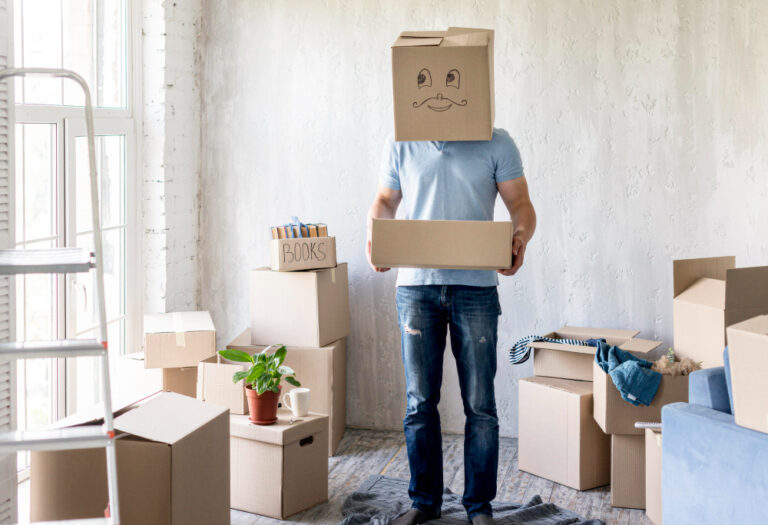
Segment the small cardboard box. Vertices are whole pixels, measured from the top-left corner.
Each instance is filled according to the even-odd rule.
[[[263,426],[251,424],[246,415],[231,415],[230,422],[232,508],[278,519],[282,519],[328,500],[328,461],[326,452],[328,447],[328,425],[327,416],[311,414],[291,423],[290,411],[281,409],[278,413],[278,420],[275,424]],[[248,481],[253,479],[255,473],[268,482],[260,485],[257,490]]]
[[[602,432],[592,417],[592,382],[539,377],[530,377],[519,381],[519,437],[518,460],[520,469],[533,474],[579,490],[585,490],[610,483],[610,437]]]
[[[215,354],[215,329],[209,313],[205,311],[198,312],[177,312],[144,316],[144,330],[145,368],[165,368],[196,367],[198,362]]]
[[[401,33],[392,46],[392,59],[395,137],[396,141],[437,140],[453,141],[462,140],[492,140],[494,114],[493,44],[494,36],[493,30],[450,27],[447,31],[408,31]]]
[[[553,377],[586,381],[593,381],[592,363],[595,355],[596,347],[573,345],[541,341],[529,343],[529,347],[533,348],[534,354],[534,374],[538,376]],[[596,339],[605,339],[608,344],[617,345],[621,348],[639,356],[646,354],[659,346],[660,342],[634,338],[640,332],[636,330],[621,330],[564,326],[556,331],[546,334],[547,338],[564,338],[581,340]]]
[[[645,436],[641,435],[611,435],[611,505],[617,507],[645,509]]]
[[[662,434],[660,430],[652,429],[645,429],[645,485],[646,507],[646,516],[656,525],[662,525]]]
[[[191,397],[196,397],[196,390],[198,370],[197,367],[187,367],[183,368],[168,368],[162,370],[163,381],[162,385],[164,391],[173,392]]]
[[[329,415],[329,456],[334,454],[345,432],[346,420],[346,339],[341,339],[331,344],[320,348],[287,347],[285,364],[293,368],[303,387],[310,389],[310,409],[313,413]],[[228,349],[239,349],[252,354],[263,350],[264,346],[253,345],[249,344],[251,337],[249,329],[244,331],[227,346]],[[292,390],[293,386],[283,382],[283,393]],[[216,382],[224,390],[223,377]],[[241,386],[239,390],[240,396],[244,396]],[[233,384],[229,375],[229,385]],[[242,413],[247,413],[247,406]]]
[[[728,327],[729,358],[735,422],[739,425],[768,434],[768,315],[762,315]]]
[[[275,271],[290,271],[336,267],[336,246],[335,237],[305,237],[301,238],[271,239],[271,269]]]
[[[673,263],[674,296],[673,305],[674,320],[673,327],[675,352],[682,357],[688,357],[701,362],[703,368],[723,366],[723,351],[726,344],[726,327],[755,316],[768,313],[768,266],[735,269],[735,256],[699,259],[677,260]]]
[[[512,264],[512,240],[513,234],[512,223],[508,221],[464,221],[372,219],[372,231],[371,261],[375,266],[385,268],[407,267],[428,268],[491,270],[510,268]]]
[[[622,398],[611,377],[602,370],[597,364],[593,362],[594,412],[594,418],[602,430],[608,434],[643,435],[643,429],[636,429],[634,425],[637,421],[652,422],[661,422],[661,409],[664,405],[675,402],[688,402],[688,376],[677,376],[663,375],[658,390],[649,406],[635,406]]]
[[[282,344],[307,347],[321,347],[345,337],[349,334],[348,268],[345,262],[333,268],[295,272],[275,272],[266,267],[250,271],[250,305],[252,344],[257,345]]]
[[[200,362],[197,371],[197,388],[196,397],[202,401],[219,405],[229,409],[231,414],[248,414],[248,406],[242,382],[234,383],[232,378],[237,371],[244,371],[248,369],[247,364],[228,361],[217,355]],[[249,332],[245,332],[249,342]]]
[[[123,434],[116,444],[121,523],[127,525],[222,525],[230,523],[229,432],[227,410],[173,393],[161,393],[115,418],[115,428]],[[46,521],[102,517],[108,500],[105,455],[104,449],[73,450],[32,452],[30,477],[31,521]],[[101,424],[92,419],[86,424]]]

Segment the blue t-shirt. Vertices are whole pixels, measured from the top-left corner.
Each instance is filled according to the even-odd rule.
[[[390,136],[385,146],[380,182],[385,187],[402,191],[402,204],[405,219],[428,220],[493,220],[494,206],[498,191],[496,184],[523,176],[523,170],[518,148],[504,129],[494,129],[491,141],[409,141],[397,142]],[[490,270],[459,270],[408,268],[400,268],[398,274],[397,285],[449,285],[494,286],[498,284],[497,272]]]

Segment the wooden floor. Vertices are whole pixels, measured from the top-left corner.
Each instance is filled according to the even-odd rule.
[[[287,522],[329,524],[341,522],[341,507],[346,497],[352,492],[370,475],[378,474],[407,479],[409,475],[403,432],[348,429],[335,457],[329,458],[329,501],[288,518]],[[544,500],[573,510],[586,517],[603,519],[607,524],[638,525],[650,524],[643,511],[613,508],[610,504],[610,493],[607,487],[581,492],[517,470],[517,439],[502,438],[500,450],[497,500],[511,502],[522,502],[537,494]],[[443,437],[444,465],[444,481],[453,492],[460,494],[463,490],[463,436],[447,435]],[[231,524],[236,525],[284,523],[280,521],[233,510],[231,514]]]

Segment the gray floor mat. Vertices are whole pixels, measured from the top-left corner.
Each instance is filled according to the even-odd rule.
[[[344,518],[340,525],[357,525],[361,524],[388,525],[392,519],[411,508],[411,502],[408,496],[408,481],[376,475],[368,478],[357,491],[350,495],[344,503],[342,510]],[[493,502],[494,518],[498,524],[569,525],[604,525],[603,520],[586,520],[574,513],[550,503],[543,503],[539,496],[534,496],[525,504]],[[461,503],[461,497],[445,488],[441,517],[426,523],[433,525],[465,525],[469,522],[464,508]]]

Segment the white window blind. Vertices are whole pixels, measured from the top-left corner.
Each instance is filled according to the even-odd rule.
[[[14,212],[13,199],[12,144],[13,138],[13,80],[0,82],[0,248],[9,248],[13,246],[13,232],[11,220]],[[17,521],[16,497],[17,489],[16,454],[0,454],[0,524],[13,523]],[[7,431],[15,427],[15,366],[9,361],[0,361],[0,431]],[[14,328],[11,312],[13,301],[12,279],[8,277],[0,276],[0,341],[12,341]],[[11,5],[9,0],[0,0],[0,69],[4,69],[12,66],[12,26]]]

